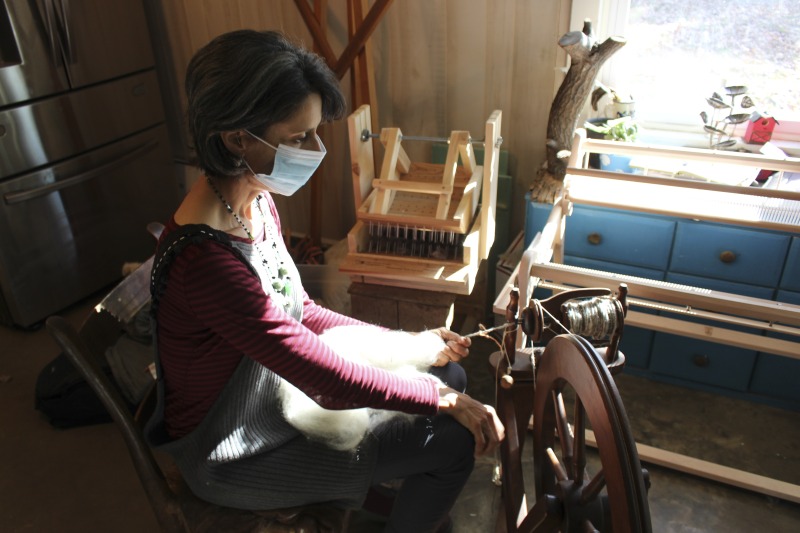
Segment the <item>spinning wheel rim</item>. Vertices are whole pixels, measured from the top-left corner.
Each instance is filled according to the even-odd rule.
[[[574,335],[560,335],[551,341],[540,360],[537,372],[534,399],[534,444],[533,449],[537,500],[542,500],[544,496],[558,494],[561,489],[551,462],[546,451],[554,445],[557,424],[554,391],[561,391],[567,383],[574,389],[583,406],[585,417],[592,423],[605,479],[612,524],[616,533],[651,532],[651,526],[645,484],[641,466],[619,392],[603,360],[585,339]],[[564,512],[565,519],[569,519],[569,509]],[[585,458],[585,442],[582,447]]]

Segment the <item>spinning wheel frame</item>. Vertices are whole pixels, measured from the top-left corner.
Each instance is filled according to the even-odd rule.
[[[497,351],[489,360],[498,381],[502,373],[511,378],[498,391],[498,413],[506,427],[506,439],[501,446],[503,495],[505,530],[509,532],[590,531],[589,525],[617,533],[646,533],[651,531],[645,479],[624,409],[610,370],[620,370],[625,357],[616,350],[621,326],[608,348],[598,352],[588,340],[576,335],[547,335],[547,348],[532,357],[530,349],[513,350],[512,331],[506,331],[505,353]],[[525,502],[521,455],[526,427],[530,415],[534,413],[534,468],[537,502],[529,511]],[[557,310],[569,296],[562,294],[543,302],[531,300],[532,304],[521,313],[522,328],[532,339],[543,333],[542,308],[550,308],[553,316],[560,314]],[[585,431],[587,418],[595,431],[602,469],[594,478],[584,474],[586,459]],[[574,389],[577,397],[574,423],[575,437],[573,441],[561,393],[566,384]],[[567,468],[560,467],[557,459],[550,459],[557,433]],[[517,300],[513,298],[506,312],[509,323],[516,322]],[[595,289],[570,291],[570,297],[599,296]]]

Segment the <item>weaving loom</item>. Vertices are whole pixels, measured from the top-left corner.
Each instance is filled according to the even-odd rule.
[[[519,291],[520,304],[530,301],[534,287],[548,288],[557,292],[582,287],[600,287],[612,289],[623,283],[628,289],[626,324],[663,332],[800,359],[800,306],[787,303],[572,266],[564,264],[563,238],[574,203],[777,230],[800,234],[800,193],[776,189],[725,185],[694,180],[606,172],[587,168],[589,153],[647,156],[733,164],[778,171],[800,172],[800,158],[773,159],[760,155],[624,143],[586,139],[584,130],[577,130],[562,193],[555,201],[544,229],[534,238],[494,305],[495,314],[504,314],[513,291]],[[800,503],[800,486],[794,485],[653,448],[640,446],[639,455],[644,460]],[[740,331],[742,326],[782,334],[791,340]],[[683,319],[642,312],[652,309],[666,311]],[[517,348],[525,346],[527,339],[521,330],[516,339]],[[713,328],[690,321],[699,318],[713,322]]]
[[[498,177],[501,111],[494,111],[487,121],[484,141],[474,140],[467,131],[453,131],[448,139],[403,135],[399,128],[383,128],[379,134],[370,132],[370,108],[364,104],[348,118],[348,122],[357,223],[348,234],[348,254],[339,269],[356,281],[469,295],[472,290],[480,261],[487,258],[494,239],[495,223],[494,217]],[[412,162],[402,146],[403,141],[447,142],[449,146],[445,164]],[[372,138],[379,138],[385,153],[377,178]],[[484,165],[477,165],[473,148],[476,143],[485,145]]]

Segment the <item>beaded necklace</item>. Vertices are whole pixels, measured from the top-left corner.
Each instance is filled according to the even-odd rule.
[[[261,258],[262,264],[269,273],[269,263],[262,251],[260,246],[256,243],[254,237],[246,225],[232,208],[215,185],[211,178],[207,176],[206,180],[217,197],[242,228],[243,229]],[[277,272],[277,276],[270,274],[272,281],[272,288],[278,293],[285,297],[284,307],[288,307],[289,303],[288,298],[292,290],[291,280],[288,275],[288,270],[284,265],[284,261],[280,260]],[[262,219],[266,221],[266,217],[263,211],[260,203],[261,195],[258,195],[255,202]],[[277,249],[277,243],[273,240],[272,245],[273,249]]]

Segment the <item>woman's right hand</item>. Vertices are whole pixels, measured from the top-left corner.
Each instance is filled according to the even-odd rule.
[[[439,412],[448,414],[465,427],[473,434],[475,441],[475,457],[492,453],[505,437],[505,430],[493,407],[481,403],[468,396],[449,387],[444,386],[439,389]]]

